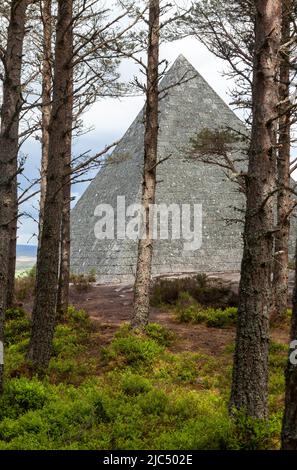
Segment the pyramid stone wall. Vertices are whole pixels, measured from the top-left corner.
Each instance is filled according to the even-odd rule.
[[[184,157],[194,135],[205,128],[218,129],[227,126],[246,132],[242,123],[223,101],[188,62],[180,55],[160,85],[168,90],[160,103],[160,127],[158,143],[158,159],[169,158],[157,167],[157,183],[156,202],[168,204],[202,204],[203,217],[202,246],[198,251],[184,251],[184,240],[158,240],[154,241],[153,275],[196,272],[227,272],[239,270],[242,256],[242,223],[227,223],[232,219],[238,218],[239,214],[236,209],[244,208],[244,198],[238,191],[237,185],[229,180],[220,167],[188,160]],[[71,266],[72,272],[87,273],[92,269],[96,270],[98,280],[102,282],[129,282],[134,280],[137,255],[137,242],[129,240],[99,240],[95,238],[94,228],[98,217],[93,215],[97,204],[107,203],[116,208],[117,196],[126,196],[126,205],[140,201],[143,160],[143,150],[144,128],[142,111],[131,126],[107,163],[92,182],[72,211],[71,235],[72,241]],[[177,86],[171,87],[172,83],[178,83],[184,76],[193,78]]]

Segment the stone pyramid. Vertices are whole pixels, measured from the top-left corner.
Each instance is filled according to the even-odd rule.
[[[185,152],[192,138],[201,130],[207,128],[215,129],[227,126],[246,132],[243,124],[224,102],[183,56],[179,56],[162,81],[161,87],[167,90],[160,102],[160,128],[158,146],[158,156],[159,160],[169,157],[166,161],[159,165],[157,171],[157,203],[174,204],[202,204],[202,245],[197,251],[186,251],[181,240],[156,240],[154,244],[153,275],[201,272],[227,272],[239,270],[242,254],[242,224],[231,224],[226,222],[239,217],[234,207],[242,207],[244,201],[238,190],[237,185],[229,181],[222,168],[185,159]],[[110,204],[116,209],[118,196],[126,196],[126,205],[140,202],[143,159],[144,111],[142,111],[130,127],[108,162],[99,172],[78,202],[72,212],[71,237],[72,241],[71,268],[73,272],[87,273],[91,270],[96,270],[98,280],[102,282],[130,282],[134,280],[137,252],[137,240],[97,240],[94,229],[98,217],[94,216],[95,208],[101,203]],[[181,81],[181,85],[171,86]]]

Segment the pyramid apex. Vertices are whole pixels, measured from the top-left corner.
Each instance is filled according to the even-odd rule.
[[[181,54],[180,53],[176,59],[175,59],[174,63],[179,62],[183,62],[191,65],[190,63],[182,53]]]
[[[197,71],[191,63],[183,54],[179,54],[178,56],[173,63],[170,69],[170,70],[173,69],[181,67],[190,68],[196,71],[197,73]]]
[[[161,88],[164,87],[164,88],[171,84],[176,83],[183,80],[188,77],[195,78],[199,76],[198,72],[192,64],[187,60],[183,54],[180,54],[175,60],[164,76],[161,82]]]

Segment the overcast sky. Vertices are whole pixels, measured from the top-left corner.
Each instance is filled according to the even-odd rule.
[[[85,124],[94,128],[91,132],[75,141],[73,151],[74,156],[89,150],[91,154],[98,152],[122,136],[131,124],[144,104],[144,97],[134,97],[119,100],[111,99],[105,99],[96,103],[85,115]],[[207,49],[194,39],[189,38],[161,46],[161,59],[166,59],[172,64],[179,54],[183,54],[196,69],[223,99],[226,103],[230,102],[229,90],[233,84],[222,75],[224,68],[224,63],[211,54]],[[18,244],[36,244],[37,225],[33,218],[37,219],[38,199],[37,197],[22,206],[21,212],[29,215],[20,219],[18,237]],[[31,178],[38,176],[38,171],[40,159],[40,144],[30,139],[22,149],[24,153],[28,155],[26,167],[26,175]],[[120,70],[123,79],[128,82],[139,72],[133,61],[125,61]],[[73,195],[78,199],[86,188],[87,184],[80,184],[73,187]]]

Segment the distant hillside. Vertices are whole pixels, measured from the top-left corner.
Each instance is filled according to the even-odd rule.
[[[16,271],[18,272],[22,272],[32,268],[36,262],[37,248],[37,246],[31,245],[17,245],[17,250]]]

